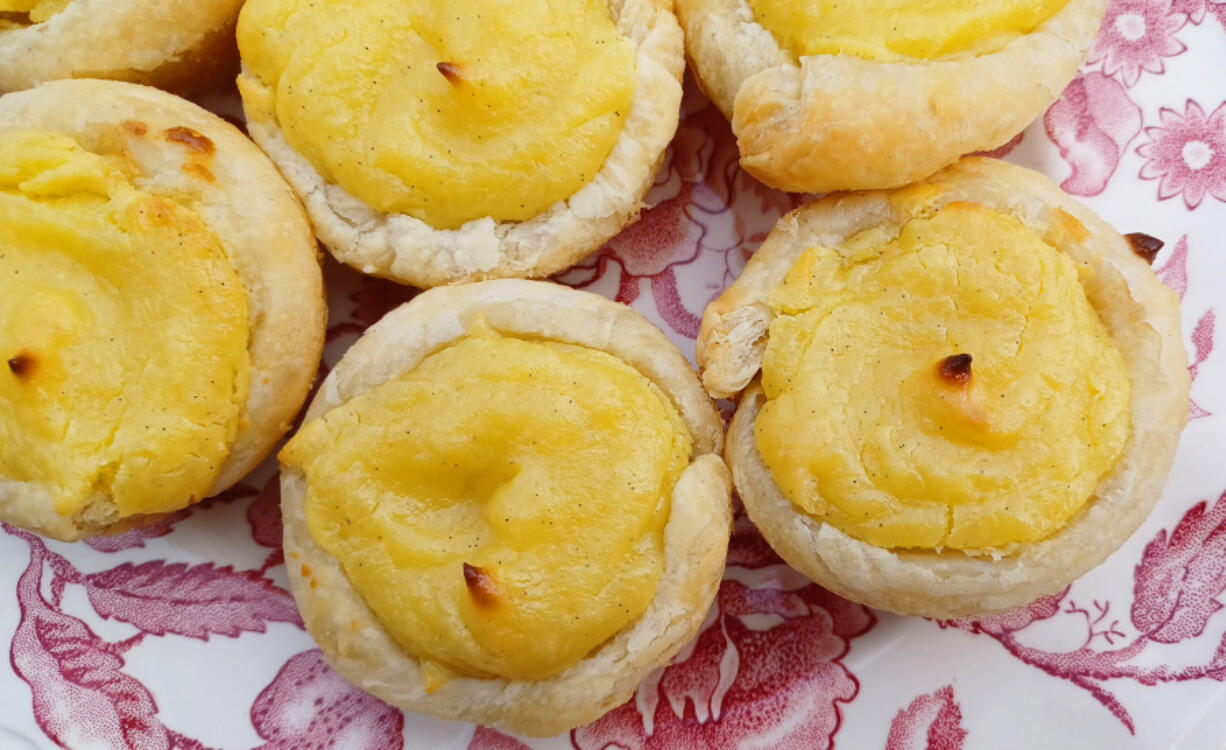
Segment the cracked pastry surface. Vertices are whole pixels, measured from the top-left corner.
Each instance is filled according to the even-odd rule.
[[[893,188],[921,179],[968,153],[996,148],[1018,134],[1060,94],[1090,50],[1105,11],[1105,0],[1013,0],[1003,3],[942,2],[935,5],[888,0],[865,3],[810,2],[806,0],[678,0],[678,11],[686,36],[686,48],[698,82],[732,123],[744,168],[766,184],[789,191],[820,193],[838,190]]]
[[[152,3],[141,0],[0,0],[0,92],[31,88],[47,81],[70,78],[106,78],[146,84],[183,92],[200,91],[224,83],[237,70],[237,51],[233,32],[242,0],[162,0]]]
[[[664,663],[697,632],[719,584],[730,530],[730,480],[720,458],[721,421],[683,357],[657,329],[630,309],[602,298],[544,282],[501,280],[431,290],[391,313],[366,333],[323,384],[300,430],[282,452],[282,496],[292,587],[309,630],[334,666],[352,682],[391,704],[447,718],[485,723],[535,735],[551,735],[589,721],[625,700],[648,671]]]
[[[678,122],[683,62],[681,33],[669,4],[656,0],[568,0],[564,3],[524,0],[512,4],[427,2],[405,7],[382,0],[354,0],[322,6],[295,0],[256,0],[245,5],[237,31],[245,68],[238,81],[253,138],[269,153],[305,201],[318,235],[337,258],[361,271],[424,287],[482,278],[544,276],[572,265],[637,217],[643,198]]]
[[[325,314],[317,251],[301,208],[270,162],[231,125],[183,100],[147,86],[93,80],[56,82],[0,99],[0,357],[8,366],[1,368],[0,519],[64,541],[124,530],[221,492],[251,470],[283,435],[306,396],[321,349]]]
[[[1176,300],[1119,234],[1039,174],[990,159],[969,158],[910,188],[827,198],[785,216],[735,284],[705,310],[698,356],[706,388],[717,397],[743,392],[728,435],[726,456],[750,517],[789,564],[845,597],[894,611],[942,618],[1005,609],[1058,590],[1107,557],[1142,522],[1162,490],[1186,415],[1188,381]]]

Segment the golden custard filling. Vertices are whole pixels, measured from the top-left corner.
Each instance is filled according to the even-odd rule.
[[[895,239],[874,228],[849,239],[841,252],[819,246],[804,253],[769,299],[775,313],[763,362],[762,383],[767,399],[755,423],[756,446],[780,489],[797,508],[867,543],[886,548],[952,548],[973,551],[999,550],[1042,539],[1060,529],[1092,496],[1101,478],[1115,467],[1130,433],[1130,381],[1124,360],[1086,296],[1076,263],[1017,220],[977,204],[951,203],[930,216],[910,219]]]
[[[68,6],[72,0],[0,0],[0,30],[17,26],[21,26],[45,22]]]
[[[642,615],[655,593],[664,565],[663,532],[669,516],[672,488],[690,460],[691,437],[676,408],[659,388],[623,361],[605,352],[558,342],[518,339],[480,326],[463,339],[424,359],[411,371],[345,403],[303,427],[280,454],[282,462],[304,473],[307,485],[305,516],[312,538],[339,561],[347,577],[400,647],[421,661],[429,683],[450,674],[541,680],[573,665]]]
[[[0,454],[0,478],[48,487],[59,515],[74,515],[102,496],[111,497],[121,516],[172,511],[207,496],[231,447],[248,387],[247,300],[239,280],[222,247],[193,209],[138,188],[135,169],[122,156],[93,154],[68,137],[40,132],[17,132],[0,137],[0,363]]]
[[[635,48],[619,31],[604,0],[423,0],[409,3],[386,0],[248,0],[239,18],[238,39],[244,63],[260,84],[241,77],[240,88],[250,117],[278,123],[288,142],[323,176],[381,212],[410,214],[436,228],[450,229],[486,216],[502,222],[529,220],[576,193],[598,173],[620,135],[635,88]]]
[[[1012,40],[1032,31],[1064,7],[1069,0],[996,0],[990,3],[969,0],[748,0],[756,21],[771,33],[781,46],[796,56],[847,54],[874,61],[934,60],[952,56],[989,54],[1000,50]]]

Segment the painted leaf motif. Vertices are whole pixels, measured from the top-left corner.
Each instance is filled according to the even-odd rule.
[[[118,649],[97,636],[83,621],[62,612],[45,599],[40,591],[45,563],[51,558],[41,541],[22,532],[11,532],[23,537],[31,546],[31,560],[18,582],[16,598],[22,614],[11,644],[11,661],[15,672],[28,684],[32,692],[34,717],[42,730],[60,746],[102,748],[109,750],[168,750],[171,745],[169,734],[157,717],[157,706],[151,694],[140,682],[120,670],[125,665]]]
[[[280,475],[274,475],[250,504],[247,511],[247,519],[250,526],[253,539],[259,545],[276,549],[282,548],[283,531],[280,504]]]
[[[512,737],[482,726],[478,726],[470,743],[467,750],[531,750],[528,746]]]
[[[1189,509],[1170,534],[1163,529],[1148,544],[1134,573],[1134,601],[1131,611],[1133,625],[1152,640],[1164,643],[1173,643],[1201,634],[1211,616],[1223,606],[1216,599],[1226,588],[1226,493],[1211,507],[1204,501]]]
[[[961,726],[961,709],[955,700],[952,686],[948,685],[931,693],[918,696],[908,706],[897,713],[892,722],[886,744],[886,750],[961,750],[967,733]]]
[[[402,734],[404,720],[401,712],[351,685],[328,666],[318,649],[300,653],[290,658],[272,681],[257,698],[251,709],[251,720],[259,736],[267,742],[259,750],[326,750],[330,748],[343,748],[347,750],[399,750],[404,747]]]
[[[573,731],[571,740],[579,750],[679,750],[715,748],[776,748],[780,750],[809,750],[828,747],[842,720],[839,704],[854,699],[859,684],[840,662],[852,639],[869,630],[876,620],[868,609],[839,598],[808,581],[798,582],[785,566],[776,564],[759,568],[734,566],[722,584],[715,606],[697,640],[668,667],[644,680],[634,699],[590,725]],[[760,557],[751,541],[758,535],[750,527],[738,526],[731,545],[742,565]],[[748,586],[739,577],[755,583]]]
[[[1206,360],[1214,348],[1214,337],[1215,317],[1214,310],[1210,309],[1200,319],[1194,328],[1191,338],[1195,351],[1195,357],[1191,367],[1194,378],[1196,373],[1196,368]]]
[[[662,319],[676,332],[682,336],[693,339],[698,335],[701,319],[687,308],[681,299],[677,284],[677,279],[671,267],[652,278],[651,285],[656,307]]]
[[[211,634],[235,637],[244,632],[264,632],[266,622],[302,623],[290,595],[265,578],[251,571],[236,571],[229,567],[218,568],[210,562],[191,567],[181,563],[169,564],[163,561],[151,561],[137,565],[126,563],[110,570],[86,576],[84,581],[90,602],[100,616],[132,624],[146,633],[157,635],[169,633],[205,640]]]
[[[1156,275],[1170,288],[1178,294],[1181,299],[1186,292],[1188,283],[1186,267],[1188,250],[1187,234],[1184,234],[1178,241],[1169,259],[1161,268],[1156,270]]]
[[[107,553],[112,553],[124,550],[144,547],[146,539],[157,538],[170,534],[176,524],[191,514],[191,509],[184,509],[165,516],[153,523],[135,528],[121,534],[110,536],[98,536],[85,539],[84,543],[96,550]]]
[[[1060,100],[1051,106],[1043,118],[1048,137],[1057,145],[1061,156],[1070,164],[1072,174],[1060,185],[1067,193],[1080,196],[1093,196],[1101,193],[1114,173],[1128,145],[1139,134],[1142,124],[1141,110],[1129,97],[1127,91],[1118,81],[1099,72],[1079,76],[1067,87]]]
[[[697,228],[684,212],[695,187],[690,183],[682,183],[677,196],[644,211],[639,220],[622,231],[608,243],[607,247],[620,261],[627,274],[637,277],[653,276],[664,272],[673,263],[690,259],[699,251],[700,236]]]
[[[1060,611],[1061,601],[1067,592],[1067,588],[1058,594],[1042,597],[1027,605],[996,614],[969,617],[939,623],[943,627],[950,626],[976,633],[982,633],[997,636],[1015,632],[1027,627],[1035,622],[1051,618]]]

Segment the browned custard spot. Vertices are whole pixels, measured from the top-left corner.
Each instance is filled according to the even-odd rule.
[[[449,62],[439,62],[436,66],[437,70],[453,85],[457,85],[464,81],[463,71],[459,64]]]
[[[973,359],[970,354],[960,353],[945,358],[939,363],[938,372],[943,379],[953,384],[964,385],[970,381],[971,375],[971,366]]]
[[[13,375],[22,380],[28,379],[32,375],[36,365],[36,359],[30,352],[23,350],[13,357],[7,360],[8,366]]]
[[[466,585],[475,603],[479,606],[487,608],[497,604],[497,588],[493,578],[487,570],[463,562],[463,573]]]

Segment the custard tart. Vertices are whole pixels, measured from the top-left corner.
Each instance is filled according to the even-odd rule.
[[[588,722],[628,699],[644,675],[663,665],[696,635],[720,583],[731,529],[730,478],[720,456],[723,423],[687,361],[662,333],[630,308],[585,292],[534,280],[493,280],[431,289],[390,313],[365,333],[324,381],[299,430],[282,451],[282,506],[291,586],[308,630],[333,666],[350,681],[390,704],[447,719],[481,723],[533,735],[552,735]]]
[[[306,398],[320,355],[326,317],[318,252],[302,207],[269,160],[233,126],[183,99],[142,85],[98,80],[63,80],[0,98],[0,520],[62,541],[123,530],[216,494],[242,478],[273,448]]]
[[[339,260],[363,272],[423,287],[495,277],[541,277],[571,266],[635,219],[678,123],[684,55],[681,32],[668,0],[475,0],[471,2],[367,0],[316,3],[305,0],[249,0],[240,17],[237,35],[244,68],[238,82],[253,139],[271,156],[304,200],[319,238]]]
[[[1187,413],[1189,380],[1176,300],[1125,238],[1038,173],[991,159],[969,158],[907,189],[827,197],[784,217],[735,283],[705,310],[698,344],[704,384],[717,397],[743,392],[728,434],[725,454],[746,509],[771,545],[793,567],[840,595],[883,609],[933,617],[951,617],[1006,609],[1058,591],[1111,554],[1143,521],[1162,492]]]
[[[0,93],[34,87],[48,81],[69,78],[107,78],[152,85],[183,92],[202,91],[225,82],[237,69],[237,50],[234,38],[236,19],[243,0],[0,0]]]
[[[1012,139],[1057,98],[1090,52],[1105,11],[1106,0],[1003,0],[998,2],[887,0],[836,3],[831,0],[677,0],[688,53],[698,82],[730,121],[739,143],[741,166],[764,183],[783,190],[817,193],[839,190],[895,188],[924,177],[970,153],[995,148]]]

